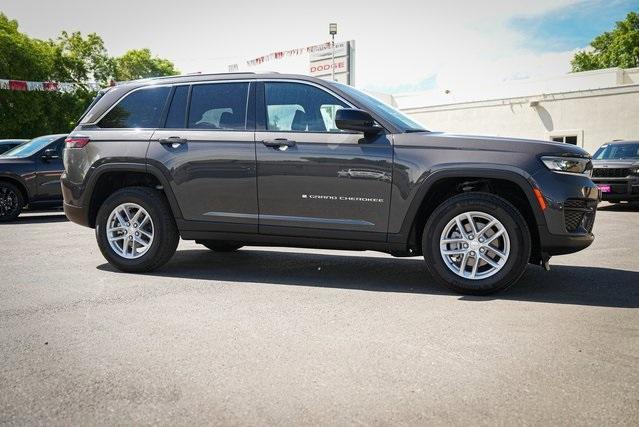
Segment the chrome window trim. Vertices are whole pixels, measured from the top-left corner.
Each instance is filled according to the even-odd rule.
[[[316,83],[303,80],[289,79],[280,79],[266,78],[264,79],[237,79],[204,81],[177,83],[150,85],[146,85],[135,88],[125,94],[96,119],[91,122],[83,123],[82,126],[98,126],[100,129],[110,130],[129,129],[165,129],[163,128],[101,128],[97,124],[115,107],[130,95],[140,90],[165,87],[172,88],[182,86],[190,86],[208,84],[248,83],[249,83],[249,94],[250,96],[250,82],[262,82],[275,83],[280,82],[304,84],[315,87],[342,101],[351,108],[359,108],[349,101],[332,91],[323,86]],[[247,99],[251,98],[248,96]],[[248,101],[247,106],[248,109]]]

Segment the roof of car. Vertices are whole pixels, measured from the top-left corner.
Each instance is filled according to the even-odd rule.
[[[160,84],[166,84],[187,83],[205,81],[226,80],[249,79],[290,79],[303,80],[317,82],[326,82],[326,80],[321,80],[317,78],[306,75],[296,74],[282,74],[275,72],[256,73],[250,72],[235,72],[233,73],[220,73],[198,74],[191,74],[172,76],[168,76],[134,80],[118,83],[117,86],[125,85],[126,86],[142,86]]]
[[[618,144],[639,143],[639,140],[616,140],[608,142],[605,144]]]

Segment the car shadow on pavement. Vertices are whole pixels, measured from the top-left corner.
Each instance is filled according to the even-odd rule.
[[[392,258],[289,252],[285,249],[278,251],[268,251],[256,249],[245,249],[232,253],[217,253],[207,250],[194,250],[178,251],[169,264],[149,275],[165,277],[232,282],[239,284],[249,283],[336,288],[380,292],[397,292],[445,295],[456,295],[434,281],[426,270],[423,259],[417,258]],[[556,265],[550,273],[537,266],[529,266],[520,281],[510,289],[487,297],[459,296],[462,301],[514,300],[609,307],[639,308],[639,272],[596,267],[568,266]],[[111,264],[103,264],[97,267],[101,271],[118,272]]]
[[[64,214],[60,213],[46,213],[48,214],[32,215],[21,215],[16,219],[10,222],[2,223],[7,225],[14,224],[14,225],[27,224],[50,223],[55,222],[67,222],[68,220]]]

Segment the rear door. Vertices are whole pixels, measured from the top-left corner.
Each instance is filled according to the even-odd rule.
[[[367,139],[360,133],[345,132],[336,128],[334,120],[335,113],[339,108],[351,107],[347,102],[320,86],[308,82],[284,81],[268,81],[261,84],[258,90],[258,129],[256,133],[256,146],[258,170],[259,228],[261,234],[286,235],[304,237],[322,237],[384,241],[386,237],[390,202],[393,146],[385,132]]]
[[[212,231],[257,232],[257,209],[256,166],[254,132],[254,99],[250,96],[251,84],[247,81],[222,81],[178,86],[174,89],[164,128],[156,131],[152,137],[147,156],[148,163],[161,169],[167,175],[184,219],[188,222],[180,227]]]

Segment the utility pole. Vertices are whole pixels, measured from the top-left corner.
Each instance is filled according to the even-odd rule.
[[[330,23],[329,26],[329,34],[331,35],[332,39],[331,45],[332,51],[332,64],[331,68],[332,72],[332,80],[335,81],[335,36],[337,33],[337,23]]]

